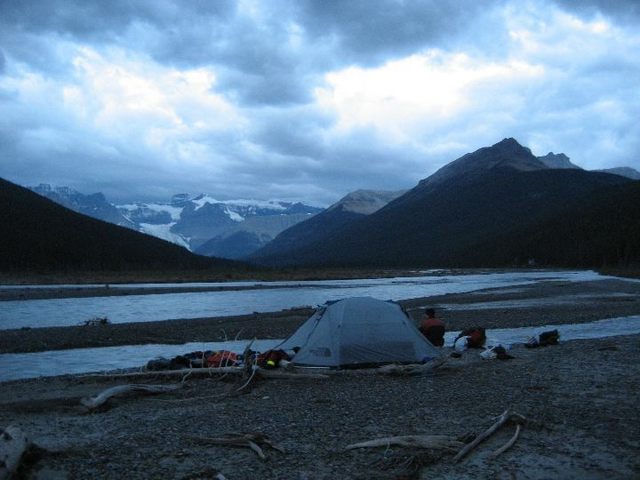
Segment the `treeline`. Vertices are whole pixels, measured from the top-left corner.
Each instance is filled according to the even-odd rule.
[[[625,184],[595,191],[586,201],[584,205],[572,208],[557,215],[552,218],[477,245],[466,252],[464,261],[474,265],[525,265],[531,262],[537,265],[598,268],[607,267],[618,267],[629,268],[640,267],[640,180]]]

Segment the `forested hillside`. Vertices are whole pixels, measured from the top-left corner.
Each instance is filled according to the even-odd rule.
[[[3,216],[0,226],[0,267],[4,271],[120,271],[143,270],[219,269],[235,267],[238,263],[194,255],[183,248],[162,240],[76,213],[15,184],[0,178],[0,210]]]
[[[464,262],[470,265],[521,265],[530,262],[541,265],[576,267],[640,267],[640,180],[631,183],[597,191],[587,200],[586,204],[566,211],[548,220],[474,246],[464,256]]]

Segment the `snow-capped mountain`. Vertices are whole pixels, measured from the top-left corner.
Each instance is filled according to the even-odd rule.
[[[259,241],[252,237],[249,246],[240,246],[231,242],[229,252],[217,247],[214,255],[229,258],[236,257],[235,253],[239,248],[244,252],[259,248],[285,229],[320,212],[322,209],[299,203],[277,201],[237,200],[220,201],[211,196],[204,194],[193,196],[186,194],[174,195],[169,202],[163,203],[137,202],[119,205],[110,204],[101,193],[86,195],[67,187],[54,187],[44,184],[30,189],[70,209],[86,215],[133,229],[175,243],[193,251],[211,239],[216,238],[226,238],[239,232],[256,236]]]
[[[232,200],[220,201],[206,194],[193,197],[187,194],[173,195],[170,203],[137,203],[117,206],[122,215],[137,225],[139,230],[182,245],[194,251],[206,254],[213,254],[205,250],[201,252],[198,248],[213,238],[222,239],[241,231],[260,236],[260,246],[269,241],[283,230],[319,212],[322,209],[298,203],[275,201],[243,200]],[[231,258],[236,256],[231,252],[216,249],[214,255]],[[261,222],[255,222],[256,217]]]

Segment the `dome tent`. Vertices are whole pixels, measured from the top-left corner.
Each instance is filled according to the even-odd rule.
[[[389,301],[383,301],[368,297],[356,297],[329,303],[319,309],[295,332],[277,347],[284,350],[300,349],[292,359],[294,365],[320,367],[348,367],[392,363],[420,363],[439,357],[439,352],[420,332],[399,304]]]

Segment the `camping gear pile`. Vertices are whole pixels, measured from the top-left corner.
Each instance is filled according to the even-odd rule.
[[[457,357],[461,356],[461,353],[471,348],[478,349],[482,349],[480,356],[484,359],[497,359],[504,360],[515,358],[506,352],[510,349],[510,345],[504,345],[500,342],[494,339],[487,339],[485,328],[479,327],[474,327],[462,331],[457,337],[454,342],[454,351],[457,355],[452,354],[452,356]]]
[[[154,359],[148,362],[146,366],[146,370],[174,370],[188,368],[211,368],[234,367],[241,367],[245,365],[245,360],[262,368],[270,369],[278,367],[283,359],[289,361],[295,352],[286,352],[283,350],[275,349],[261,353],[250,350],[242,354],[227,350],[211,351],[195,351],[183,355],[179,355],[171,359],[162,358]]]
[[[487,338],[485,329],[481,327],[473,327],[461,331],[454,341],[454,350],[460,353],[465,351],[470,348],[477,349],[485,348]]]
[[[328,303],[320,308],[288,338],[272,350],[260,353],[248,349],[242,353],[227,350],[213,351],[196,351],[170,359],[162,358],[152,360],[147,363],[147,370],[175,370],[187,368],[211,368],[255,366],[265,369],[273,369],[283,365],[303,367],[340,369],[369,367],[393,364],[425,364],[441,357],[441,351],[426,339],[409,316],[397,302],[383,301],[368,297],[355,297]],[[480,349],[483,359],[511,359],[510,346],[487,338],[485,329],[480,326],[461,331],[454,342],[452,357],[459,358],[467,349]],[[525,345],[530,348],[558,344],[559,334],[557,330],[541,333],[538,338],[533,338]]]
[[[451,354],[451,357],[460,358],[463,352],[469,349],[481,349],[480,356],[484,359],[496,359],[505,360],[515,358],[507,352],[511,349],[511,346],[502,343],[495,339],[487,338],[485,329],[481,327],[473,327],[462,331],[456,338],[453,345],[454,350]],[[528,348],[534,348],[553,345],[558,345],[560,336],[558,329],[543,332],[536,336],[530,337],[524,345]]]
[[[248,351],[242,354],[226,351],[198,351],[168,359],[162,358],[148,361],[147,370],[169,370],[187,368],[213,368],[244,365],[248,361],[262,368],[277,368],[283,360],[295,366],[335,368],[351,368],[383,365],[393,363],[412,364],[429,362],[440,356],[439,351],[420,332],[412,320],[398,303],[390,301],[383,301],[367,297],[356,297],[328,303],[319,309],[295,332],[274,349],[263,353]]]

